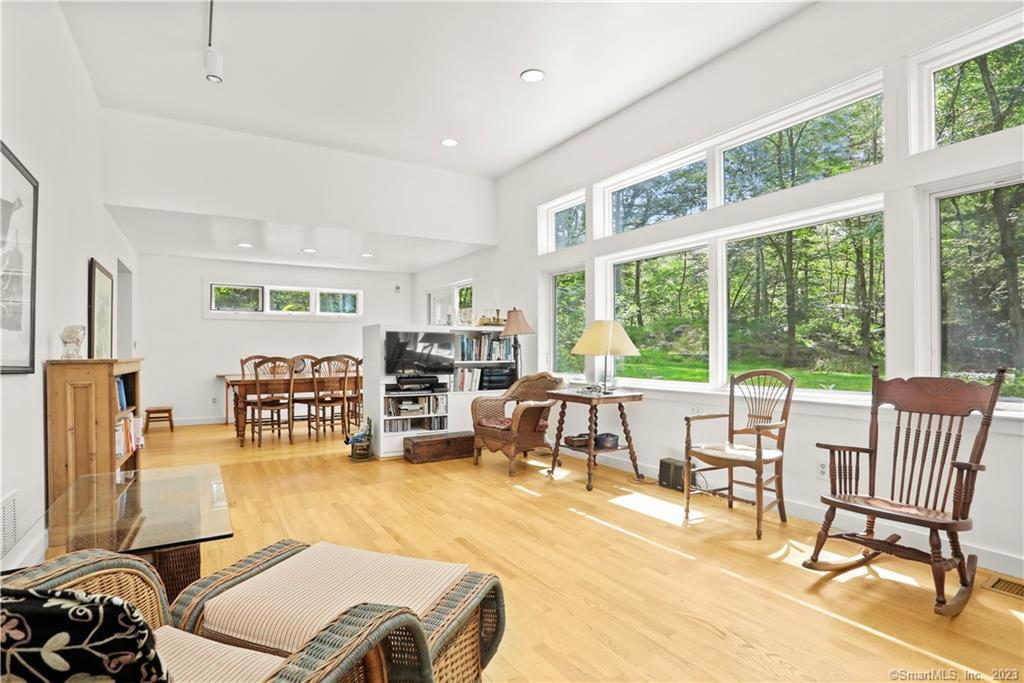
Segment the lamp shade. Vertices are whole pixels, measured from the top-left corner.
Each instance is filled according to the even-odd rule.
[[[639,352],[620,323],[614,320],[596,320],[583,333],[570,353],[577,355],[600,356],[639,356]]]
[[[508,311],[506,324],[499,337],[510,337],[520,335],[528,335],[535,334],[534,330],[527,321],[523,313],[520,309],[514,308]]]

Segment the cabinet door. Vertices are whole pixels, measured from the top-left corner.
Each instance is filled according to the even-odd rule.
[[[109,377],[98,368],[67,368],[55,374],[48,391],[52,442],[49,448],[49,466],[48,497],[50,503],[63,494],[78,477],[111,470],[110,436],[103,431],[110,426]]]

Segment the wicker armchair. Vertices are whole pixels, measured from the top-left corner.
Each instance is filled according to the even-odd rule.
[[[216,594],[216,586],[230,586],[267,569],[308,546],[286,539],[264,549],[223,570],[192,585],[169,607],[162,582],[151,565],[138,557],[101,550],[77,551],[6,577],[3,588],[5,620],[19,609],[27,609],[24,588],[40,593],[39,603],[54,596],[49,591],[72,591],[120,597],[139,613],[156,637],[157,649],[171,676],[188,680],[367,681],[433,681],[436,673],[430,653],[448,649],[465,632],[464,623],[440,606],[434,624],[426,623],[406,608],[366,603],[350,608],[327,625],[300,650],[288,657],[279,657],[202,638],[188,631],[202,621],[202,609],[196,609],[198,596]],[[479,656],[492,656],[503,631],[503,612],[496,611],[482,624],[479,618],[482,610],[477,608],[472,626],[478,653],[475,674],[448,680],[479,680]],[[33,637],[49,638],[70,628],[58,618],[32,622]],[[96,670],[61,672],[62,677],[77,673],[110,677],[111,671],[103,668],[103,659],[96,659]],[[491,586],[475,604],[479,608],[488,597],[500,599],[500,586]],[[492,638],[487,647],[482,646],[482,636],[489,628]],[[433,633],[429,641],[425,627]],[[72,595],[60,592],[56,597]]]
[[[502,452],[509,460],[509,476],[515,475],[515,457],[521,453],[525,456],[531,450],[550,446],[546,439],[547,419],[551,408],[557,401],[547,399],[547,391],[564,388],[566,382],[550,373],[544,372],[527,376],[517,380],[500,398],[478,397],[473,401],[471,408],[474,431],[474,464],[478,466],[482,448]],[[511,402],[517,403],[510,418],[506,415],[506,405]]]

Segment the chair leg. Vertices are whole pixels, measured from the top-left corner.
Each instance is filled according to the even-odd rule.
[[[476,467],[479,465],[482,449],[478,444],[474,448],[474,452],[473,463]]]
[[[759,460],[758,465],[755,470],[755,495],[756,517],[756,536],[759,541],[762,537],[762,531],[764,500],[763,470]]]
[[[290,405],[287,412],[287,426],[289,442],[290,444],[294,443],[293,433],[293,429],[294,415],[293,410]]]
[[[836,507],[830,506],[827,510],[821,527],[817,535],[815,546],[809,559],[802,564],[806,568],[815,569],[818,562],[820,553],[829,536],[830,528],[836,513]]]
[[[929,533],[929,542],[931,553],[931,563],[933,578],[935,584],[936,598],[935,606],[936,610],[940,609],[946,604],[945,591],[945,572],[942,566],[942,551],[940,535],[937,529],[931,529]]]
[[[734,468],[730,467],[728,469],[728,481],[727,498],[728,508],[732,509],[734,505],[733,484],[734,486]]]
[[[968,580],[966,560],[960,545],[957,531],[947,531],[948,540],[950,545],[952,556],[958,561],[957,568],[958,574],[961,586],[968,586]]]
[[[776,476],[775,485],[775,494],[778,507],[778,511],[781,522],[786,523],[787,517],[784,498],[783,475],[783,462],[780,460],[775,463],[774,471]]]
[[[688,520],[690,508],[691,488],[690,484],[691,480],[692,461],[688,448],[684,457],[684,517]]]

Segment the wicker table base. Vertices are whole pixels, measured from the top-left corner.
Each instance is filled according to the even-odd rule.
[[[200,550],[198,544],[192,544],[141,555],[154,565],[164,584],[167,592],[168,600],[172,602],[184,588],[200,578]]]

